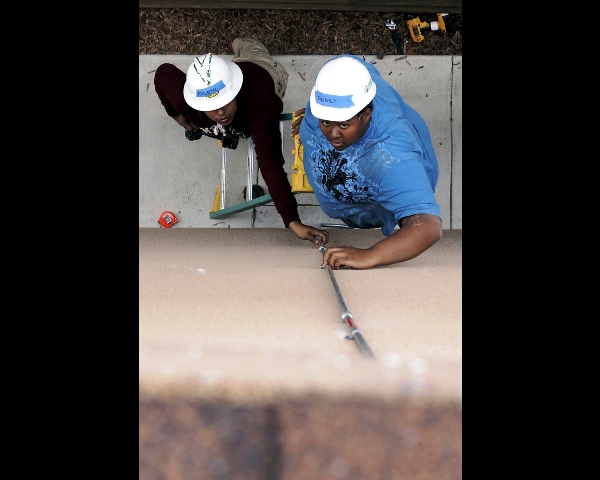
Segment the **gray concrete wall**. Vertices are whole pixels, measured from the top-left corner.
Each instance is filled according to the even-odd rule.
[[[193,143],[185,139],[183,129],[166,114],[154,90],[153,82],[155,69],[162,63],[169,62],[186,71],[194,56],[187,55],[139,55],[139,228],[159,228],[158,219],[163,210],[173,211],[179,220],[177,227],[208,228],[283,228],[283,224],[272,203],[220,219],[211,219],[210,215],[221,178],[222,162],[221,152],[216,140],[205,137]],[[398,56],[388,56],[378,60],[376,56],[364,56],[366,60],[374,63],[385,79],[398,90],[405,100],[421,114],[429,126],[439,164],[439,179],[435,197],[442,208],[443,229],[462,229],[462,56],[409,56],[403,59]],[[289,72],[288,90],[284,99],[284,112],[292,112],[305,106],[319,69],[331,56],[286,56],[274,56]],[[247,142],[241,139],[237,150],[227,150],[225,207],[244,202],[242,191],[247,184]],[[323,214],[312,192],[297,194],[302,222],[317,226],[321,223],[341,223]],[[287,171],[290,176],[294,145],[288,120],[283,126]],[[267,189],[254,160],[255,182]]]

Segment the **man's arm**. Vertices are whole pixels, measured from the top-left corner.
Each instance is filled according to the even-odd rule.
[[[347,246],[341,247],[332,247],[328,249],[323,258],[324,263],[328,263],[333,269],[338,269],[343,266],[359,269],[368,269],[379,266],[389,265],[406,261],[416,257],[434,245],[442,237],[442,223],[439,217],[429,214],[415,214],[401,219],[402,227],[389,236],[366,249],[361,249]]]
[[[178,114],[172,117],[178,124],[179,124],[187,130],[191,132],[193,132],[198,131],[196,130],[198,129],[191,125],[189,121],[182,115]]]
[[[261,109],[253,105],[253,111],[247,114],[252,120],[251,130],[258,166],[265,182],[269,193],[273,199],[276,208],[286,227],[293,221],[300,221],[296,199],[291,191],[291,185],[284,167],[285,161],[282,150],[281,142],[281,135],[279,129],[279,114],[273,109],[263,105]]]
[[[201,112],[195,111],[186,105],[183,95],[183,89],[186,79],[186,74],[172,64],[164,63],[157,68],[154,79],[155,90],[167,114],[180,125],[190,132],[195,132],[198,127],[203,127],[207,126],[208,119],[204,121],[205,115]]]

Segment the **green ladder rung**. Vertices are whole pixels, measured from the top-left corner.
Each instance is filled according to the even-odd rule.
[[[213,219],[220,218],[236,213],[242,212],[267,203],[272,202],[273,200],[269,193],[246,202],[242,203],[236,205],[212,212],[210,212],[210,218]]]

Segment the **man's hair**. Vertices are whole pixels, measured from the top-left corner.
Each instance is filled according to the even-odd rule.
[[[365,109],[370,108],[372,112],[373,108],[372,102],[369,102],[366,106],[361,109],[357,114],[359,120],[361,120],[362,114],[367,110]]]

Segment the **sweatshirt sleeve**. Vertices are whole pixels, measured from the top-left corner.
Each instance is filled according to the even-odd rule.
[[[176,116],[179,112],[169,99],[169,97],[173,97],[172,89],[177,88],[181,88],[181,86],[185,81],[186,74],[173,65],[168,63],[160,65],[155,72],[154,81],[155,90],[167,114],[172,117]]]
[[[279,114],[269,109],[264,109],[255,116],[253,122],[257,127],[252,131],[252,137],[254,144],[259,168],[267,186],[269,193],[273,199],[276,208],[286,228],[294,220],[300,221],[296,199],[291,190],[291,185],[284,167],[285,162],[281,146],[282,141],[279,129]]]
[[[188,105],[183,96],[183,90],[186,80],[186,74],[175,66],[169,63],[163,63],[156,69],[154,80],[155,90],[166,112],[170,117],[174,117],[181,113],[189,122],[198,127],[208,127],[214,124],[203,112],[194,109]]]

